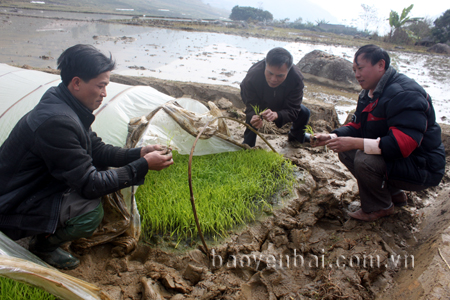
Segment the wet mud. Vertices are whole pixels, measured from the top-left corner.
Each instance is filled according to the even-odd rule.
[[[286,142],[288,127],[280,129],[266,127],[265,136],[277,151],[297,165],[302,173],[295,197],[271,215],[230,233],[228,238],[211,246],[209,256],[196,247],[184,252],[141,242],[129,255],[113,249],[117,246],[105,244],[74,254],[81,259],[81,266],[74,270],[64,272],[99,286],[114,299],[296,299],[444,299],[450,295],[449,269],[444,260],[450,261],[449,169],[447,164],[446,174],[440,186],[417,193],[408,193],[408,207],[397,208],[394,215],[369,223],[349,219],[346,212],[359,209],[359,195],[355,179],[338,160],[337,155],[324,148],[294,148]],[[237,87],[223,86],[114,75],[112,81],[131,85],[144,84],[175,97],[189,96],[202,101],[224,102],[228,107],[219,105],[230,117],[243,118],[243,107]],[[337,127],[341,118],[336,113],[334,106],[345,106],[348,99],[355,99],[356,94],[317,85],[307,82],[304,102],[312,109],[311,124],[316,132],[325,132]],[[111,40],[107,34],[95,31],[95,42],[132,43],[131,38],[124,36]],[[227,122],[232,133],[239,142],[243,139],[244,128]],[[450,128],[443,126],[446,149],[450,148]],[[3,27],[14,23],[12,18],[4,18]],[[39,27],[53,31],[44,22],[38,19]],[[48,51],[41,52],[52,61],[55,54]],[[21,64],[27,63],[29,54],[24,51]],[[258,139],[257,146],[267,147]],[[134,68],[142,68],[139,63]]]
[[[287,142],[287,128],[264,135],[276,150],[297,165],[301,173],[295,197],[270,215],[233,232],[224,240],[210,246],[209,256],[202,251],[200,247],[183,252],[174,249],[141,242],[133,252],[127,255],[112,251],[113,245],[97,246],[84,253],[75,253],[81,259],[81,266],[75,270],[64,272],[100,286],[114,299],[340,299],[404,299],[404,295],[411,295],[406,299],[432,299],[428,295],[449,295],[446,265],[438,255],[437,248],[450,259],[450,234],[447,198],[449,194],[449,170],[440,186],[417,193],[408,193],[408,206],[396,209],[394,215],[369,223],[349,219],[347,211],[359,209],[359,195],[355,179],[339,161],[337,155],[323,147],[315,148],[308,147],[294,148]],[[320,109],[314,109],[311,123],[316,132],[327,131],[337,126],[335,113],[325,117],[329,110],[326,105]],[[222,113],[243,118],[242,109],[228,103],[220,92],[201,93],[198,88],[192,87],[199,99],[214,98],[219,107],[227,107]],[[233,136],[239,141],[243,138],[243,128],[231,121],[228,125]],[[178,93],[187,88],[172,82],[165,88],[168,93]],[[267,148],[259,138],[256,146]],[[314,100],[307,99],[313,107]],[[324,117],[329,121],[323,124]]]

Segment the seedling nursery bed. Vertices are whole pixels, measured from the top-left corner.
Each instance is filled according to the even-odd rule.
[[[295,166],[281,155],[261,149],[252,149],[193,157],[191,169],[192,173],[192,186],[200,227],[207,240],[216,241],[228,235],[228,231],[255,219],[262,213],[270,213],[274,204],[273,195],[282,190],[291,191],[296,179],[294,174]],[[139,187],[136,194],[137,205],[141,216],[141,241],[158,244],[162,237],[166,241],[171,241],[173,248],[193,246],[197,242],[198,232],[195,223],[191,205],[188,181],[188,155],[181,155],[174,151],[173,156],[175,163],[170,167],[159,172],[151,171],[147,174],[145,184]]]

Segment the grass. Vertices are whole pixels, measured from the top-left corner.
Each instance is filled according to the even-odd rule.
[[[14,280],[0,276],[0,299],[5,300],[53,300],[60,299],[47,292],[39,288],[30,286],[26,284],[18,282]]]
[[[244,224],[255,219],[261,211],[271,210],[271,204],[269,198],[281,189],[286,188],[291,189],[295,181],[293,165],[279,154],[260,149],[256,150],[247,150],[194,157],[192,164],[192,182],[197,211],[202,231],[207,238],[216,240],[227,235],[227,231],[237,225]],[[149,239],[155,235],[171,236],[179,241],[184,238],[195,238],[198,232],[195,223],[191,206],[188,182],[188,155],[183,155],[173,152],[175,164],[168,168],[158,172],[150,171],[147,175],[145,184],[139,187],[136,195],[138,208],[141,214],[143,239]]]

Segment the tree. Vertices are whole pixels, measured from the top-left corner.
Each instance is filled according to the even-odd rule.
[[[422,19],[424,20],[413,21],[405,28],[409,31],[414,34],[417,38],[417,39],[421,39],[427,37],[431,35],[431,28],[433,23],[431,19],[427,18]]]
[[[251,7],[241,7],[237,5],[233,7],[232,12],[230,16],[230,19],[235,20],[241,20],[245,21],[249,19],[260,21],[271,21],[273,20],[273,16],[270,12],[255,8]]]
[[[418,38],[412,31],[408,30],[405,25],[416,21],[422,20],[424,18],[412,18],[408,16],[412,9],[414,5],[412,4],[408,7],[403,9],[401,16],[395,11],[391,10],[389,18],[389,24],[391,28],[387,41],[392,42],[403,44],[409,44],[417,40]]]
[[[369,27],[371,28],[375,27],[375,28],[374,32],[378,31],[378,26],[380,19],[379,19],[377,10],[374,5],[370,6],[366,4],[361,4],[363,11],[359,16],[363,23],[363,31],[369,33]]]
[[[316,22],[317,26],[320,26],[322,24],[329,24],[329,21],[328,21],[324,19],[322,19],[314,21]]]
[[[437,42],[444,43],[450,41],[450,9],[448,9],[445,13],[434,21],[435,26],[432,30],[432,34],[436,40]]]
[[[414,5],[412,4],[408,7],[403,9],[401,16],[396,12],[392,10],[391,10],[389,18],[389,24],[391,27],[391,36],[394,31],[402,28],[406,23],[419,20],[423,19],[421,18],[410,18],[408,15],[411,11]]]

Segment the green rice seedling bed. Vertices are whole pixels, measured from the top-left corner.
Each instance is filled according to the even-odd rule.
[[[281,155],[261,149],[256,149],[193,157],[191,166],[193,191],[201,230],[207,239],[214,240],[227,235],[227,231],[237,225],[244,224],[255,219],[261,211],[271,210],[270,197],[280,190],[285,189],[291,190],[295,181],[294,171],[295,167],[289,160],[284,159]],[[188,155],[183,155],[173,152],[174,164],[168,168],[158,172],[150,171],[147,175],[144,185],[139,187],[136,194],[137,204],[141,217],[143,238],[148,241],[153,236],[170,236],[178,242],[182,239],[194,239],[198,234],[193,215],[188,182]]]
[[[43,290],[39,288],[35,287],[7,278],[0,276],[0,299],[5,300],[25,300],[23,299],[32,300],[56,300],[60,298],[58,298]]]

